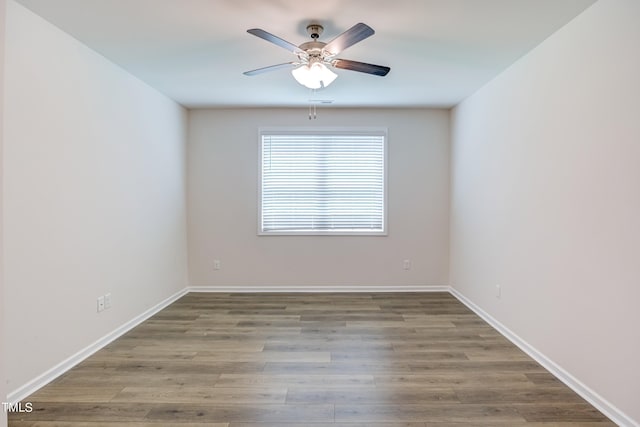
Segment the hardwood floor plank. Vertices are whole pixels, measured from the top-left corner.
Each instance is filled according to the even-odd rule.
[[[205,405],[200,406],[194,405],[184,405],[168,404],[166,405],[156,405],[148,414],[146,418],[150,420],[159,421],[170,425],[184,421],[218,422],[222,420],[230,422],[298,422],[302,420],[310,422],[333,422],[334,416],[334,405],[319,404],[309,405],[219,405],[215,406]]]
[[[465,372],[459,372],[441,373],[428,372],[424,373],[403,375],[375,375],[375,382],[378,387],[392,387],[396,386],[413,387],[428,387],[432,388],[453,387],[457,389],[470,387],[475,388],[480,387],[485,388],[490,385],[507,390],[512,388],[535,387],[535,385],[529,380],[527,376],[521,373]]]
[[[378,422],[419,421],[464,422],[472,419],[481,421],[500,422],[506,422],[510,423],[526,421],[524,417],[520,415],[516,408],[505,405],[468,405],[443,403],[437,405],[415,404],[404,404],[390,405],[386,404],[370,405],[355,405],[335,404],[335,420],[341,422]]]
[[[556,402],[583,404],[586,402],[574,392],[566,387],[522,387],[512,386],[508,388],[490,388],[478,386],[473,388],[454,388],[457,397],[461,403],[487,403],[491,404],[500,403],[523,403],[552,404]]]
[[[385,356],[396,361],[419,363],[425,361],[441,361],[456,360],[460,361],[469,360],[465,352],[439,351],[435,350],[428,352],[408,352],[396,351],[380,354],[379,352],[375,353],[364,351],[359,352],[349,351],[334,351],[330,353],[330,358],[332,362],[348,362],[361,361],[359,362],[370,361],[368,362],[379,360]]]
[[[29,413],[15,414],[10,414],[10,425],[14,418],[18,420],[27,421],[50,421],[54,420],[88,422],[88,421],[107,422],[117,422],[121,423],[138,421],[143,420],[152,408],[152,405],[123,403],[112,403],[108,402],[96,403],[81,403],[69,401],[67,402],[34,402],[33,407],[33,412]]]
[[[567,422],[581,422],[604,421],[608,420],[600,412],[590,405],[586,403],[555,403],[551,404],[540,404],[530,405],[516,404],[518,412],[528,421],[545,422],[554,422],[558,421]]]
[[[204,340],[200,337],[189,337],[189,339],[175,340],[165,339],[161,337],[157,337],[152,339],[138,339],[138,345],[134,346],[137,349],[143,349],[151,353],[156,348],[162,349],[173,348],[178,348],[182,351],[196,351],[194,352],[209,350],[234,350],[254,352],[262,351],[264,349],[265,339],[257,339],[246,342],[229,342],[214,340]]]
[[[426,427],[426,424],[421,422],[395,422],[373,423],[343,423],[335,422],[333,423],[230,423],[228,427]]]
[[[386,350],[393,351],[393,345],[384,343],[371,343],[348,339],[338,340],[322,339],[310,340],[306,337],[296,342],[283,342],[277,341],[264,344],[264,351],[285,351],[296,352],[300,351],[307,352],[335,351],[339,350],[354,351],[370,351],[374,352],[382,350]]]
[[[123,388],[127,386],[153,386],[158,388],[184,385],[201,386],[213,386],[221,375],[219,374],[193,373],[175,373],[163,375],[159,374],[149,375],[132,375],[129,373],[98,373],[92,371],[90,372],[81,372],[71,375],[65,375],[57,380],[52,384],[58,384],[65,387],[67,390],[60,390],[60,396],[66,396],[68,389],[70,394],[74,388],[81,387],[89,388],[91,387],[100,388],[117,386]]]
[[[469,360],[476,361],[525,361],[530,360],[530,357],[521,351],[517,351],[512,349],[505,349],[503,350],[495,351],[491,352],[475,350],[470,350],[464,352],[466,356]]]
[[[63,384],[53,384],[40,390],[29,397],[29,401],[33,403],[40,402],[81,402],[85,403],[92,402],[102,402],[109,401],[122,391],[123,387],[119,386],[113,386],[97,387],[93,386],[75,387],[71,388]]]
[[[326,389],[318,388],[309,389],[309,388],[290,387],[287,392],[286,403],[318,403],[351,404],[355,405],[364,404],[406,404],[439,402],[458,403],[459,401],[455,392],[451,389],[391,388],[369,387],[371,388],[330,388]]]
[[[541,372],[545,369],[532,360],[527,360],[523,361],[490,361],[486,362],[470,361],[434,361],[414,362],[408,363],[412,372],[430,371],[441,372],[452,372],[469,371],[480,372],[484,371],[489,372]]]
[[[179,403],[210,404],[214,405],[223,404],[279,404],[284,403],[287,395],[287,388],[281,388],[265,387],[237,388],[178,386],[172,387],[126,387],[111,399],[112,402],[143,403]]]
[[[214,386],[219,387],[236,387],[263,386],[267,385],[292,387],[293,386],[303,386],[309,388],[323,387],[324,388],[334,387],[339,388],[367,387],[374,386],[375,384],[373,375],[369,375],[347,374],[343,375],[337,374],[330,375],[318,374],[307,374],[303,375],[293,374],[266,374],[222,374]]]
[[[506,422],[508,423],[494,421],[490,422],[470,421],[466,422],[456,422],[452,423],[448,422],[429,422],[425,423],[426,427],[616,427],[616,425],[610,421],[602,422],[551,422],[549,423],[545,422],[541,423],[535,422]]]
[[[257,362],[232,362],[226,361],[206,363],[202,362],[197,363],[189,361],[167,361],[161,362],[153,360],[151,361],[143,361],[140,360],[136,361],[116,362],[116,372],[128,372],[138,374],[144,372],[152,372],[156,373],[163,372],[168,374],[179,373],[191,373],[196,374],[200,373],[215,374],[219,374],[224,372],[231,373],[254,372],[260,372],[265,368],[265,363]]]
[[[197,353],[193,360],[195,362],[222,362],[226,361],[247,362],[289,362],[293,363],[298,362],[330,363],[333,355],[329,352],[283,352],[273,351],[251,352],[213,351],[210,350]]]
[[[287,362],[266,362],[263,371],[266,373],[289,373],[312,374],[364,374],[369,373],[378,374],[389,373],[410,373],[411,369],[408,365],[390,361],[386,362],[339,362],[323,363]]]
[[[562,385],[562,382],[548,372],[544,372],[526,373],[527,378],[532,382],[537,385]]]
[[[70,422],[48,421],[25,422],[19,421],[13,421],[11,425],[13,427],[158,427],[159,423],[149,422],[124,422],[120,421],[108,422]],[[190,422],[186,423],[180,423],[178,427],[229,427],[229,423],[195,423]]]

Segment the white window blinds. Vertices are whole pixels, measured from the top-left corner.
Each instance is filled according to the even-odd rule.
[[[385,234],[385,134],[381,132],[363,134],[345,133],[263,133],[261,137],[261,215],[260,234]]]

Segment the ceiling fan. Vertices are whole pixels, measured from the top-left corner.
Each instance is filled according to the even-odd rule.
[[[390,70],[389,67],[336,58],[338,54],[347,48],[369,37],[374,34],[374,29],[363,23],[358,23],[327,43],[317,41],[324,30],[321,24],[313,23],[306,28],[312,40],[297,46],[274,35],[262,29],[250,29],[246,32],[286,49],[297,56],[298,60],[266,67],[244,72],[245,75],[250,76],[285,68],[292,68],[292,74],[299,83],[311,89],[319,89],[327,86],[338,76],[328,67],[350,70],[380,76],[386,76]]]

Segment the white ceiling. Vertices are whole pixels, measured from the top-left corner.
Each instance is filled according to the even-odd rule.
[[[261,28],[297,45],[309,40],[305,27],[312,20],[326,27],[320,41],[328,41],[358,22],[363,22],[374,28],[377,34],[340,53],[339,58],[390,66],[392,71],[384,78],[345,70],[337,70],[339,77],[332,85],[318,92],[314,97],[332,100],[335,106],[416,106],[451,107],[467,97],[589,6],[593,0],[194,0],[16,0],[176,101],[188,107],[249,106],[300,106],[309,104],[310,91],[295,82],[287,69],[250,77],[243,75],[243,71],[294,60],[295,56],[286,50],[246,33],[248,28]]]

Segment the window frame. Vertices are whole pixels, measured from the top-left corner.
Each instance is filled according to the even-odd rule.
[[[375,236],[388,236],[388,127],[259,127],[258,132],[258,172],[257,195],[257,236],[364,236],[368,237]],[[362,135],[383,136],[383,198],[382,231],[331,230],[283,231],[263,231],[262,220],[263,158],[262,141],[263,135],[277,135],[297,134],[306,135]]]

